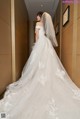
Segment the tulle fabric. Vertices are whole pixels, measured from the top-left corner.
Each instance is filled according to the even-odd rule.
[[[51,15],[47,12],[45,12],[42,14],[41,21],[43,22],[43,26],[45,31],[46,36],[48,37],[51,42],[53,46],[53,47],[57,47],[58,45],[58,44],[55,33],[53,22]]]
[[[5,94],[3,99],[1,100],[0,101],[0,113],[4,112],[6,115],[7,119],[80,119],[80,90],[72,81],[69,76],[58,57],[50,41],[44,34],[44,32],[43,27],[39,26],[35,27],[38,28],[40,28],[39,33],[39,38],[36,42],[32,48],[32,51],[28,60],[23,68],[21,76],[19,80],[7,86]]]

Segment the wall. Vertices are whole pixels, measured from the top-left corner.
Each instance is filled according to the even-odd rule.
[[[79,4],[63,4],[63,13],[65,9],[68,5],[70,5],[70,20],[68,24],[67,23],[66,27],[63,27],[62,40],[62,61],[69,74],[71,78],[78,87],[80,87],[80,75],[79,71],[80,65],[80,40],[79,42],[80,35],[79,30],[80,30],[79,26],[80,22],[80,6]]]
[[[76,21],[77,19],[76,25],[77,23],[77,32],[76,35],[77,33],[76,45],[77,43],[76,47],[76,51],[75,55],[76,59],[76,65],[75,69],[76,73],[75,78],[74,80],[79,87],[80,87],[80,4],[79,4],[75,7],[78,7],[76,9],[78,10],[77,14],[77,18]]]
[[[61,54],[58,56],[62,56],[60,57],[63,64],[69,75],[75,84],[79,87],[80,87],[80,75],[79,71],[80,73],[79,67],[80,69],[80,39],[79,41],[80,37],[80,32],[79,34],[80,26],[79,28],[80,24],[80,4],[65,4],[61,3],[62,11],[60,8],[60,12],[56,12],[59,10],[56,11],[54,19],[54,23],[55,25],[53,26],[56,26],[57,22],[57,20],[60,14],[60,30],[63,30],[60,32],[61,34],[61,41],[59,35],[60,34],[58,34],[57,38],[59,42],[60,40],[60,53],[59,50],[57,51]],[[68,5],[70,6],[70,17],[69,21],[64,28],[62,25],[62,16],[64,12]]]
[[[70,19],[68,25],[67,23],[65,27],[62,27],[62,37],[61,52],[61,58],[65,68],[66,68],[67,71],[71,78],[72,78],[72,67],[73,69],[72,64],[72,59],[73,61],[72,57],[73,49],[72,51],[73,47],[73,19],[74,9],[74,5],[72,4],[70,4]],[[68,5],[69,4],[63,4],[62,12],[64,12],[64,11]]]
[[[34,44],[34,22],[35,21],[31,20],[28,22],[30,23],[29,30],[29,40],[30,38],[29,43],[29,55],[31,53],[33,44]]]
[[[0,0],[0,95],[5,89],[6,85],[7,85],[11,82],[12,74],[11,67],[12,69],[11,62],[11,38],[10,23],[10,0]]]
[[[16,62],[15,60],[16,64],[16,80],[17,78],[17,81],[20,76],[22,69],[24,66],[28,58],[29,54],[29,21],[28,12],[26,8],[26,6],[23,0],[15,0],[15,28],[16,32],[15,30],[16,34],[15,47],[16,56],[15,56],[16,58]]]
[[[54,47],[59,57],[60,57],[60,1],[59,3],[56,10],[53,20],[54,28],[56,30],[57,23],[59,27],[59,32],[56,36],[57,41],[58,43],[58,47]]]
[[[29,56],[29,19],[27,10],[25,4],[23,0],[12,0],[14,1],[8,0],[0,0],[0,94],[2,94],[5,90],[7,85],[13,82],[13,75],[15,78],[15,81],[18,80],[21,74],[22,69],[24,66]],[[12,17],[13,9],[15,13],[14,17],[14,21],[12,18]],[[12,35],[15,30],[15,35],[13,41],[12,40]],[[15,60],[15,66],[13,66],[13,60]],[[12,31],[13,27],[12,24],[13,24],[15,29]],[[13,7],[12,1],[14,4],[14,9],[13,8],[12,5]],[[13,67],[15,67],[14,73],[13,71]],[[12,58],[14,57],[15,59]],[[16,42],[13,42],[14,41]],[[16,44],[13,44],[14,43]],[[15,73],[15,76],[14,75]]]

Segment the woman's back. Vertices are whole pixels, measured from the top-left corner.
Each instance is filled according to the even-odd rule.
[[[45,35],[44,26],[43,28],[43,23],[41,22],[37,22],[35,27],[35,31],[38,30],[39,32],[38,33],[39,37],[38,35],[39,38],[43,36],[41,35]]]

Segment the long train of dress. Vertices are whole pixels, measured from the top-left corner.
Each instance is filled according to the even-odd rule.
[[[80,119],[80,90],[73,82],[66,71],[57,55],[57,54],[50,41],[44,34],[43,36],[43,32],[41,29],[40,34],[40,36],[38,40],[34,45],[31,54],[22,71],[22,72],[21,76],[19,80],[7,86],[5,94],[3,99],[1,100],[0,101],[0,113],[1,113],[5,114],[7,119]]]

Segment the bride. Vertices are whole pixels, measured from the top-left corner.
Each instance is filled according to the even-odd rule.
[[[52,19],[49,13],[45,12],[42,15],[40,11],[37,15],[37,19],[38,21],[36,24],[35,31],[36,37],[36,41],[33,47],[31,54],[22,71],[22,72],[21,76],[19,80],[11,84],[10,84],[6,87],[6,91],[4,95],[3,99],[0,100],[0,119],[80,119],[80,90],[73,82],[66,71],[56,53],[54,47],[57,47],[58,45],[55,34],[54,27],[52,21]]]

